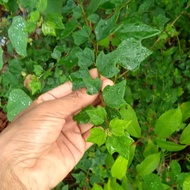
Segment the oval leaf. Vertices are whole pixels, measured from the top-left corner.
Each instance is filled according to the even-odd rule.
[[[183,131],[180,137],[180,143],[189,145],[190,143],[190,123]]]
[[[123,119],[127,121],[131,121],[127,129],[127,131],[130,135],[134,137],[139,138],[141,137],[141,128],[140,128],[138,120],[135,112],[133,108],[128,104],[127,107],[127,109],[124,107],[121,108],[120,113]]]
[[[173,142],[167,141],[157,140],[157,145],[164,150],[171,151],[180,151],[184,149],[185,147],[186,149],[186,145],[183,145],[177,144]]]
[[[178,107],[177,109],[173,109],[166,112],[161,115],[156,122],[155,129],[155,134],[160,138],[166,138],[168,137],[177,130],[180,125],[182,121],[182,116],[181,109]]]
[[[30,97],[23,91],[19,89],[15,89],[11,91],[9,97],[7,107],[7,112],[8,120],[11,121],[12,121],[14,117],[30,105],[32,101]]]
[[[119,108],[125,105],[126,103],[124,99],[125,90],[126,82],[125,80],[124,80],[119,83],[118,83],[113,86],[106,86],[102,93],[104,101],[105,101],[106,105],[112,108]]]
[[[160,160],[160,153],[155,153],[157,154],[153,154],[148,156],[138,165],[137,164],[137,168],[136,168],[139,175],[142,176],[147,175],[151,173],[158,167]]]
[[[111,173],[113,177],[118,179],[120,180],[125,176],[127,169],[128,164],[128,160],[127,160],[121,156],[118,156],[118,157],[114,163],[111,169]]]
[[[27,54],[26,50],[28,37],[28,34],[25,29],[26,29],[26,24],[24,19],[20,16],[17,16],[13,18],[13,20],[12,24],[9,29],[8,32],[9,37],[12,44],[16,51],[19,55],[26,56]]]

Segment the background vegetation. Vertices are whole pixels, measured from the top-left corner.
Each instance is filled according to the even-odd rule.
[[[184,0],[79,0],[32,0],[28,1],[22,0],[0,0],[0,95],[0,106],[11,121],[17,113],[29,105],[32,100],[42,93],[68,80],[73,81],[73,90],[83,87],[87,88],[89,95],[98,92],[101,85],[99,79],[91,80],[88,70],[92,68],[97,68],[100,74],[112,79],[116,84],[112,87],[107,87],[102,93],[103,105],[96,108],[89,106],[74,118],[80,123],[91,122],[95,125],[88,140],[95,143],[69,176],[54,189],[61,190],[81,189],[86,190],[148,190],[173,190],[177,189],[190,190],[190,127],[189,123],[190,113],[190,76],[189,72],[190,66],[190,43],[189,39],[190,33],[190,0]]]

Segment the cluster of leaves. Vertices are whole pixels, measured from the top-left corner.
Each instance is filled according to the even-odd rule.
[[[108,190],[116,189],[121,190],[150,189],[154,190],[179,189],[188,190],[190,185],[190,156],[188,152],[190,143],[190,126],[188,122],[190,115],[190,101],[189,103],[190,87],[188,71],[190,66],[189,58],[189,25],[190,1],[186,0],[177,1],[157,0],[79,0],[32,0],[28,1],[20,0],[0,0],[2,15],[0,26],[0,70],[0,94],[1,106],[7,113],[9,120],[13,119],[16,114],[29,105],[36,96],[68,80],[73,82],[73,91],[85,86],[89,94],[97,93],[101,88],[101,82],[99,78],[94,79],[90,78],[89,69],[96,67],[101,75],[111,79],[115,82],[115,86],[107,86],[102,93],[104,106],[93,107],[89,106],[73,118],[79,123],[86,123],[90,122],[95,126],[92,130],[88,141],[95,143],[72,172],[68,183],[66,179],[54,189],[60,190],[77,189]]]

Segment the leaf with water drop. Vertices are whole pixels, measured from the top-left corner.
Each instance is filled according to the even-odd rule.
[[[99,41],[105,38],[111,34],[115,31],[117,26],[116,25],[117,20],[119,15],[117,11],[113,16],[108,19],[101,19],[97,24],[95,28],[95,30],[96,40]]]
[[[118,83],[113,86],[106,86],[102,93],[104,101],[105,101],[106,105],[112,108],[119,108],[125,105],[126,105],[126,103],[124,99],[125,91],[126,81],[124,80]]]
[[[93,79],[91,77],[88,69],[86,68],[83,68],[79,69],[79,70],[75,72],[70,75],[70,79],[72,83],[73,87],[73,90],[77,90],[81,88],[86,87],[87,89],[87,93],[90,94],[95,94],[99,92],[101,88],[101,80],[99,78]]]
[[[25,29],[26,29],[26,24],[24,19],[20,16],[17,16],[13,18],[13,21],[8,31],[8,34],[11,42],[16,51],[19,55],[26,56],[27,54],[26,50],[28,37],[28,34]]]
[[[147,58],[151,53],[151,51],[146,48],[142,46],[141,41],[133,38],[129,38],[125,40],[121,42],[121,43],[118,47],[114,52],[116,58],[118,63],[123,67],[126,69],[131,70],[133,70],[140,66],[141,62]]]
[[[15,89],[10,92],[7,106],[7,112],[8,120],[11,121],[12,121],[14,117],[22,111],[29,106],[32,101],[31,99],[23,90],[19,89]]]
[[[80,52],[77,53],[77,56],[79,60],[78,65],[81,67],[88,67],[92,65],[94,61],[95,57],[94,55],[94,51],[89,48],[86,47],[85,49],[80,51]]]
[[[100,124],[104,123],[105,120],[107,115],[105,108],[104,108],[100,106],[97,106],[99,107],[93,109],[87,110],[86,111],[90,118],[90,123],[92,123],[94,125],[102,125]]]
[[[112,53],[108,53],[106,56],[103,51],[101,52],[100,52],[97,58],[96,63],[97,68],[100,74],[108,78],[110,78],[114,76],[118,73],[119,73],[120,70],[116,67],[116,58],[114,54]]]
[[[159,34],[161,32],[158,29],[151,27],[143,23],[135,18],[127,18],[126,20],[121,23],[120,27],[117,31],[115,35],[121,39],[124,40],[129,38],[132,37],[140,40],[152,37]]]
[[[74,43],[79,46],[80,45],[87,41],[89,38],[91,30],[88,26],[84,26],[84,27],[77,31],[73,33],[73,36],[72,34],[74,41]]]
[[[122,136],[119,136],[119,137],[112,135],[113,136],[108,136],[106,142],[106,146],[109,153],[112,154],[116,152],[120,154],[123,157],[128,160],[129,160],[130,156],[131,148],[132,143],[134,142],[133,140],[128,133],[126,133]]]

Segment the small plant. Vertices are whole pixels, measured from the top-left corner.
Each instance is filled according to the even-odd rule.
[[[159,2],[148,0],[139,1],[133,0],[104,0],[58,0],[54,1],[46,0],[17,1],[13,0],[0,0],[2,15],[0,26],[0,36],[2,47],[0,47],[0,91],[1,107],[7,114],[9,120],[30,104],[32,100],[42,93],[68,80],[73,82],[73,91],[83,87],[87,88],[87,93],[94,94],[101,90],[101,82],[99,78],[92,79],[88,71],[92,68],[97,68],[100,75],[111,79],[116,83],[112,86],[107,86],[102,93],[102,106],[95,107],[91,106],[87,107],[73,118],[80,123],[91,122],[94,126],[90,136],[87,140],[95,144],[86,154],[70,175],[54,189],[60,190],[79,189],[105,190],[118,189],[116,190],[136,189],[147,190],[188,189],[190,185],[189,137],[190,131],[188,120],[190,116],[189,94],[190,90],[188,69],[190,64],[188,59],[189,55],[188,43],[189,29],[189,1],[172,2],[163,0]],[[23,104],[18,104],[21,96]]]

